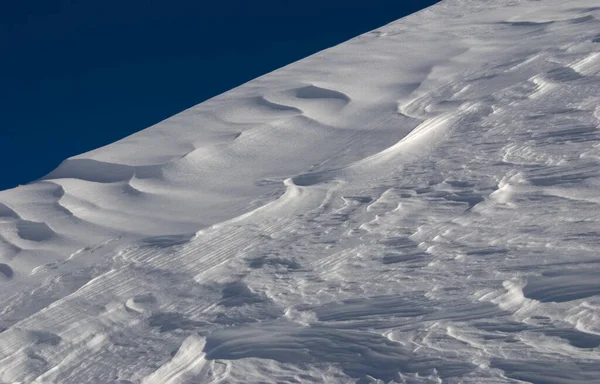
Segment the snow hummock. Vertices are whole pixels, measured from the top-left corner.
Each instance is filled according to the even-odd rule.
[[[600,383],[600,40],[600,8],[595,0],[444,0],[439,4],[252,81],[120,141],[67,160],[40,181],[0,193],[0,382],[43,383],[246,383],[250,382],[379,383]]]

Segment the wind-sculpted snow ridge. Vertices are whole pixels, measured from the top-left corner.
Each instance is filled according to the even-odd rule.
[[[0,382],[43,383],[349,383],[600,383],[600,9],[594,0],[503,1],[446,0],[433,7],[268,74],[111,145],[67,160],[44,179],[0,194]]]

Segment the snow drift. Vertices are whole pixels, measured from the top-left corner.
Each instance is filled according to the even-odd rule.
[[[111,145],[68,159],[42,180],[0,194],[0,381],[31,383],[135,383],[332,382],[465,383],[469,382],[600,383],[600,215],[600,8],[591,0],[500,1],[446,0],[430,8],[270,73]]]

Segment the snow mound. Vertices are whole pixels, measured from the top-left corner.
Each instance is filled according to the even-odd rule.
[[[246,383],[250,382],[379,383],[600,383],[600,214],[600,7],[591,0],[502,1],[445,0],[434,6],[249,82],[113,144],[68,159],[42,180],[0,193],[0,382],[45,383]]]

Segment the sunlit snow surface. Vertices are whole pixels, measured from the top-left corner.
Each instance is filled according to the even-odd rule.
[[[246,383],[250,382],[381,383],[600,383],[600,8],[597,1],[533,0],[445,0],[440,4],[250,82],[112,145],[67,160],[42,181],[0,193],[0,382],[45,383]]]

